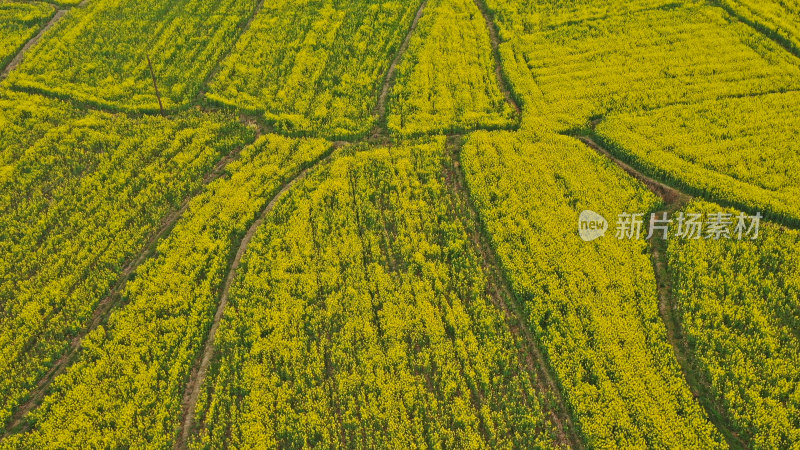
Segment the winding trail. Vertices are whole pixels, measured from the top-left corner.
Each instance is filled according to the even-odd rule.
[[[474,247],[479,253],[483,270],[487,276],[487,290],[492,302],[502,313],[517,346],[520,362],[526,366],[522,369],[529,374],[538,394],[548,401],[541,404],[545,414],[556,428],[558,444],[575,449],[586,448],[557,382],[555,375],[546,360],[537,340],[526,323],[523,308],[514,295],[509,282],[502,272],[498,257],[490,243],[489,237],[481,224],[480,217],[470,194],[461,162],[462,136],[454,135],[447,138],[447,152],[450,159],[445,175],[445,179],[457,201],[465,227]]]
[[[89,0],[83,0],[78,5],[71,7],[57,7],[55,14],[51,18],[39,31],[21,47],[14,57],[5,67],[0,74],[0,81],[4,80],[10,73],[10,72],[20,65],[23,60],[26,53],[35,45],[39,42],[45,33],[49,30],[66,15],[67,12],[76,7],[81,8],[85,7]]]
[[[118,280],[106,296],[99,301],[86,325],[77,335],[72,338],[66,351],[56,360],[52,364],[49,370],[41,377],[24,402],[20,404],[10,418],[4,432],[0,437],[0,441],[12,434],[26,431],[29,425],[24,421],[28,415],[40,405],[55,378],[65,372],[66,368],[73,362],[80,350],[83,339],[100,325],[106,322],[112,310],[119,302],[126,285],[132,275],[140,265],[154,254],[159,241],[166,237],[188,208],[191,201],[195,196],[202,192],[207,185],[223,175],[228,164],[237,159],[245,146],[233,151],[219,160],[208,174],[204,176],[201,186],[184,199],[179,208],[171,212],[163,218],[158,228],[148,239],[143,247],[136,256],[126,262],[120,272]]]
[[[419,22],[423,15],[429,0],[423,0],[417,11],[410,27],[403,41],[389,67],[383,82],[376,106],[373,112],[374,115],[378,117],[378,122],[373,133],[378,132],[385,132],[385,125],[387,114],[388,97],[394,84],[396,77],[397,68],[408,49],[412,37],[418,26]]]
[[[496,25],[484,0],[473,0],[483,16],[489,33],[492,46],[492,52],[495,63],[495,72],[498,85],[503,93],[507,102],[513,107],[518,115],[522,114],[521,108],[513,95],[509,84],[503,73],[502,61],[499,50],[500,43],[501,43]]]
[[[331,151],[313,164],[299,172],[296,176],[282,186],[267,204],[254,222],[250,226],[239,244],[237,251],[231,263],[220,295],[220,299],[213,320],[211,327],[206,338],[201,358],[196,360],[185,388],[182,402],[181,431],[174,445],[176,449],[186,448],[194,425],[196,405],[209,367],[214,355],[214,346],[216,334],[228,303],[230,290],[237,273],[242,258],[246,252],[252,239],[267,217],[277,204],[289,191],[293,186],[304,179],[309,172],[330,159],[332,152],[344,145],[343,143],[334,143]]]
[[[656,238],[650,241],[651,257],[656,279],[659,304],[659,311],[666,328],[667,337],[682,371],[686,382],[694,396],[704,409],[710,422],[716,427],[731,448],[738,449],[750,448],[732,427],[726,409],[714,400],[710,385],[704,376],[683,332],[677,303],[673,289],[672,277],[669,271],[666,240]],[[578,139],[588,146],[609,159],[631,176],[644,184],[663,200],[665,206],[654,212],[658,217],[665,213],[672,215],[691,201],[692,197],[679,190],[648,177],[614,156],[589,136],[579,136]]]

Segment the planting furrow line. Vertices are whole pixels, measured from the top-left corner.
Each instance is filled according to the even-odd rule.
[[[201,104],[205,97],[205,93],[204,89],[208,87],[208,85],[219,72],[221,64],[224,61],[230,56],[235,49],[237,45],[232,45],[229,50],[222,55],[217,61],[215,65],[212,69],[206,76],[196,97],[193,103],[194,105]],[[237,40],[243,36],[250,29],[253,22],[258,14],[263,8],[264,0],[258,0],[251,15],[240,29]]]

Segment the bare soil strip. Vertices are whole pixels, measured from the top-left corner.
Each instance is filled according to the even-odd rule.
[[[651,243],[651,257],[656,279],[660,314],[666,327],[667,337],[684,375],[686,382],[694,396],[703,407],[710,421],[721,433],[730,447],[736,449],[749,448],[732,427],[726,410],[714,398],[709,384],[699,366],[686,337],[683,331],[677,304],[673,289],[672,277],[668,266],[667,241],[660,239],[652,239]],[[591,137],[582,136],[578,138],[588,146],[611,160],[631,176],[644,184],[664,201],[665,206],[654,213],[659,216],[664,213],[673,214],[687,204],[693,197],[644,175],[629,165],[615,157],[606,149],[594,141]]]
[[[557,383],[556,378],[539,347],[538,342],[528,327],[524,318],[524,310],[515,297],[508,281],[503,274],[498,258],[481,224],[479,215],[471,197],[460,161],[463,140],[460,135],[448,136],[447,147],[450,159],[445,175],[446,183],[455,196],[467,231],[474,247],[478,251],[488,281],[487,290],[494,305],[502,312],[517,345],[521,363],[525,365],[523,369],[530,375],[538,393],[549,402],[543,402],[544,413],[556,428],[558,444],[565,447],[581,449],[585,446]]]
[[[486,4],[484,0],[474,0],[474,2],[479,9],[484,18],[486,26],[489,32],[492,44],[492,51],[495,62],[495,72],[498,85],[503,93],[507,102],[514,108],[517,114],[521,114],[522,110],[512,95],[511,90],[503,73],[502,62],[499,50],[500,40],[496,24],[495,24]]]
[[[101,324],[106,322],[112,310],[119,302],[126,285],[131,276],[141,264],[155,253],[157,243],[167,235],[187,209],[191,200],[202,191],[205,186],[223,175],[226,166],[237,158],[243,148],[239,148],[219,160],[209,173],[203,179],[203,186],[188,196],[177,210],[173,211],[163,218],[159,228],[148,239],[141,251],[124,265],[117,282],[103,299],[97,304],[87,325],[79,334],[72,338],[67,349],[52,365],[45,375],[39,379],[36,386],[29,394],[25,402],[20,404],[10,419],[5,431],[0,438],[4,438],[11,434],[27,431],[29,424],[24,421],[29,414],[40,405],[55,378],[64,372],[69,365],[73,362],[80,350],[83,339]]]
[[[299,173],[282,187],[273,197],[261,212],[257,220],[251,224],[239,245],[236,253],[232,261],[221,292],[217,309],[214,316],[213,321],[205,342],[201,358],[196,360],[185,389],[182,404],[181,431],[174,445],[176,449],[186,448],[194,425],[195,413],[196,406],[207,371],[214,355],[214,348],[215,337],[228,302],[230,290],[243,257],[254,235],[277,204],[289,191],[296,184],[304,179],[310,171],[330,158],[331,152]],[[332,148],[338,148],[338,144],[334,144]]]
[[[64,8],[58,8],[53,16],[39,31],[36,35],[26,42],[13,58],[0,73],[0,80],[5,79],[9,74],[13,70],[21,63],[26,53],[41,40],[42,36],[59,21],[60,21],[65,14],[74,7],[66,7]],[[85,7],[89,0],[84,0],[76,6],[79,7]]]

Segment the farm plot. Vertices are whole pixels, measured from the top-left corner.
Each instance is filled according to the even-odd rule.
[[[200,186],[202,178],[221,157],[251,138],[251,132],[221,116],[188,115],[172,119],[150,117],[138,119],[73,109],[66,103],[26,95],[1,93],[0,102],[0,278],[0,423],[5,423],[10,414],[52,362],[82,328],[97,303],[118,279],[124,263],[136,254],[170,211],[177,208],[183,198]]]
[[[793,448],[800,440],[800,295],[800,233],[762,222],[758,240],[693,240],[671,239],[668,248],[669,265],[674,278],[676,310],[688,342],[699,364],[698,369],[708,378],[715,401],[724,406],[736,431],[755,448]],[[725,209],[712,204],[696,202],[686,208],[685,212],[716,213]],[[728,210],[735,217],[739,212]]]
[[[211,83],[207,98],[212,101],[258,114],[284,132],[342,137],[365,134],[375,122],[373,114],[377,102],[379,88],[420,4],[419,0],[318,0],[303,2],[280,0],[265,3],[231,55],[222,64],[220,72]]]
[[[773,92],[800,90],[800,60],[771,40],[727,14],[723,9],[700,3],[689,2],[685,4],[670,4],[660,8],[646,8],[627,14],[616,14],[576,21],[553,27],[530,24],[531,31],[525,32],[518,23],[533,14],[544,14],[549,9],[535,10],[527,15],[498,15],[510,18],[501,23],[511,38],[501,51],[513,87],[524,100],[527,118],[547,117],[555,130],[562,131],[585,126],[591,119],[617,112],[647,110],[678,103],[691,103],[730,97],[758,95]]]
[[[722,440],[689,390],[667,339],[665,327],[659,315],[654,275],[645,240],[619,240],[614,237],[614,224],[619,213],[646,213],[658,207],[655,197],[610,162],[574,139],[545,132],[537,133],[477,132],[464,145],[462,160],[472,196],[519,302],[525,307],[528,324],[539,339],[588,446],[597,448],[690,446],[700,448],[721,447]],[[608,218],[611,228],[605,237],[587,244],[574,232],[580,212],[587,208]]]
[[[436,132],[460,131],[478,128],[509,128],[517,123],[514,109],[505,99],[495,75],[495,66],[489,34],[483,17],[473,0],[430,0],[403,60],[399,66],[396,83],[391,97],[388,127],[392,132],[402,135],[412,135]]]
[[[55,9],[52,5],[36,2],[25,3],[9,2],[2,2],[0,6],[0,71],[11,61],[17,51],[23,46],[25,42],[32,38],[54,13]]]
[[[165,109],[172,110],[188,104],[197,94],[211,70],[234,44],[243,26],[252,14],[256,3],[251,0],[224,0],[217,2],[198,0],[112,0],[89,2],[86,7],[73,9],[49,31],[43,40],[27,54],[21,66],[9,75],[8,82],[16,89],[45,93],[112,110],[139,112],[159,112],[159,106],[151,75],[155,74]],[[152,62],[153,74],[148,67],[148,55]]]
[[[798,224],[800,219],[800,132],[797,119],[800,108],[800,92],[709,101],[690,105],[677,105],[650,111],[611,115],[597,126],[597,133],[620,155],[664,179],[669,179],[691,191],[726,204],[739,205],[753,212],[760,211],[780,221]]]
[[[499,310],[493,306],[486,292],[487,279],[455,210],[442,175],[444,138],[430,141],[344,155],[309,176],[271,215],[253,239],[221,326],[217,345],[220,355],[199,411],[206,427],[198,445],[252,447],[333,445],[375,447],[552,447],[552,431],[543,417],[532,378],[517,357],[514,340]]]
[[[282,184],[330,148],[330,144],[320,140],[294,140],[268,135],[243,151],[241,157],[226,168],[228,176],[212,182],[203,193],[195,197],[168,237],[158,244],[156,255],[140,267],[124,292],[125,304],[112,313],[107,323],[92,331],[86,338],[78,360],[54,382],[52,393],[31,418],[34,424],[32,432],[9,438],[9,445],[26,447],[69,446],[75,442],[98,447],[168,447],[174,442],[179,422],[183,389],[193,362],[202,345],[216,308],[220,287],[228,272],[230,258],[248,227]]]

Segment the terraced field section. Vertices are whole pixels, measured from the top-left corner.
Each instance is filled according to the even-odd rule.
[[[226,0],[218,3],[199,0],[115,0],[111,1],[90,1],[85,7],[73,9],[49,31],[40,43],[31,50],[20,67],[9,75],[8,82],[16,89],[43,93],[114,111],[143,112],[159,112],[159,103],[153,84],[152,75],[156,77],[164,108],[170,112],[187,105],[199,92],[207,76],[236,41],[242,28],[253,13],[256,5],[252,0]],[[148,56],[152,63],[152,73],[148,65]]]
[[[182,200],[202,185],[203,178],[222,157],[252,138],[252,132],[222,116],[185,115],[168,119],[153,117],[135,119],[77,109],[59,101],[2,92],[0,98],[0,139],[4,144],[0,153],[0,289],[0,422],[4,422],[49,366],[69,345],[69,341],[81,331],[95,307],[119,278],[126,261],[131,260],[157,230],[165,217],[180,206]]]
[[[507,103],[496,78],[490,37],[484,18],[473,0],[430,0],[411,40],[409,48],[398,68],[396,84],[391,96],[388,126],[391,132],[402,135],[415,135],[436,132],[442,133],[476,129],[498,129],[510,128],[517,124],[515,112],[511,104]]]
[[[25,447],[68,446],[77,441],[98,447],[169,446],[174,442],[179,424],[183,391],[192,365],[202,346],[217,305],[219,291],[228,271],[231,249],[235,249],[248,227],[282,184],[329,149],[331,144],[320,140],[294,140],[273,136],[265,136],[243,151],[239,159],[228,166],[226,176],[211,183],[202,194],[195,197],[168,237],[158,243],[156,255],[145,262],[125,289],[124,304],[113,311],[107,322],[90,333],[84,340],[79,358],[54,382],[51,393],[29,419],[33,425],[30,432],[10,437],[8,443]]]
[[[231,302],[220,327],[217,360],[198,411],[205,426],[197,445],[256,447],[323,445],[382,447],[553,446],[554,432],[544,417],[534,386],[535,377],[518,357],[512,332],[487,294],[487,278],[443,178],[444,137],[424,142],[344,154],[313,173],[284,200],[258,231],[243,262],[244,270],[232,289]]]
[[[671,240],[668,249],[669,263],[674,275],[676,316],[683,325],[685,338],[696,358],[695,368],[709,385],[712,399],[724,406],[733,429],[755,448],[791,448],[800,442],[800,301],[800,233],[767,223],[762,225],[759,239],[739,241]],[[722,207],[702,202],[695,202],[687,207],[686,212],[720,212]],[[729,211],[735,217],[739,212]]]
[[[0,6],[0,71],[4,68],[29,39],[33,37],[38,31],[54,14],[56,8],[46,3],[30,2],[2,2]]]
[[[207,97],[211,102],[234,107],[259,115],[282,132],[321,135],[335,138],[365,135],[373,126],[378,118],[372,115],[377,103],[379,90],[389,66],[407,33],[420,4],[418,0],[354,0],[350,1],[332,0],[301,2],[278,0],[264,3],[248,30],[242,35],[231,55],[222,62],[219,72],[211,82]]]
[[[666,337],[665,327],[659,314],[655,280],[645,241],[617,240],[611,236],[588,243],[580,240],[573,226],[581,210],[590,209],[612,219],[622,212],[654,210],[660,205],[654,196],[615,166],[575,139],[546,132],[495,133],[481,132],[473,134],[464,145],[462,159],[470,191],[518,301],[523,305],[525,319],[544,349],[587,446],[600,448],[688,446],[698,448],[723,447],[723,440],[689,390]]]

